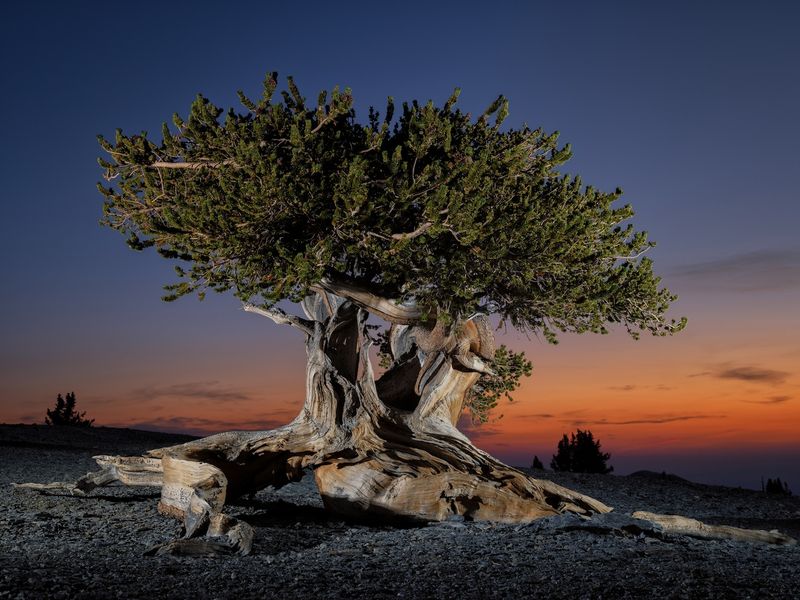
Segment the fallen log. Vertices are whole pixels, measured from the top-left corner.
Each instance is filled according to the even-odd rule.
[[[643,511],[637,511],[632,514],[634,518],[649,521],[660,526],[664,532],[679,535],[684,535],[702,539],[728,539],[756,543],[763,543],[781,545],[793,545],[797,543],[795,539],[776,530],[770,531],[745,529],[724,525],[709,525],[698,520],[676,515],[666,515]]]

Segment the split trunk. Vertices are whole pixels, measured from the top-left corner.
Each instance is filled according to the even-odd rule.
[[[212,505],[270,486],[280,486],[302,477],[304,469],[312,469],[326,509],[343,516],[438,521],[457,515],[468,519],[519,522],[567,511],[583,513],[608,511],[600,502],[545,481],[539,481],[501,463],[476,447],[455,427],[470,391],[494,354],[493,335],[482,316],[449,328],[394,324],[390,331],[392,366],[376,381],[369,358],[370,339],[367,333],[367,310],[339,296],[322,291],[303,303],[307,319],[292,318],[293,324],[305,332],[307,353],[306,398],[299,415],[288,425],[265,432],[230,432],[151,452],[148,456],[161,459],[164,469],[161,509],[179,515],[185,513],[199,481],[215,477],[225,484],[207,484],[208,490],[221,488]]]

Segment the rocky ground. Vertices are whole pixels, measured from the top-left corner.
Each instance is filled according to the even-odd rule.
[[[538,473],[616,507],[613,513],[585,521],[572,516],[557,517],[518,527],[454,521],[409,528],[366,526],[343,522],[324,513],[311,476],[280,490],[264,490],[254,500],[228,507],[229,512],[253,525],[257,534],[252,556],[209,559],[143,556],[147,548],[180,535],[180,524],[157,513],[158,488],[104,488],[85,498],[47,495],[9,487],[11,482],[73,480],[94,468],[92,454],[137,454],[150,448],[186,441],[187,437],[105,428],[72,431],[33,426],[0,426],[0,598],[397,598],[475,598],[500,597],[577,598],[729,598],[800,597],[800,546],[775,546],[726,541],[707,541],[630,528],[632,510],[684,515],[712,523],[781,531],[800,539],[800,498],[768,496],[754,491],[702,485],[650,472],[627,476]]]

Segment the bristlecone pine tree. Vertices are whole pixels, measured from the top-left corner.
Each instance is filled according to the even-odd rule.
[[[46,410],[45,424],[55,426],[70,426],[91,427],[95,420],[85,418],[86,412],[78,412],[76,409],[76,398],[74,392],[68,392],[65,398],[58,393],[55,407]]]
[[[174,115],[172,128],[164,124],[160,139],[117,132],[115,141],[99,140],[105,152],[104,223],[126,235],[133,249],[153,248],[165,258],[179,261],[177,282],[167,286],[167,301],[189,294],[232,291],[248,311],[296,329],[304,339],[308,356],[305,405],[293,422],[272,431],[223,433],[135,458],[100,457],[104,470],[77,482],[81,491],[112,481],[162,484],[161,510],[184,517],[187,538],[162,547],[159,552],[247,551],[252,530],[220,512],[225,500],[295,480],[311,467],[326,507],[340,516],[440,520],[459,515],[468,519],[519,522],[567,511],[585,513],[609,510],[601,502],[510,468],[474,446],[455,426],[465,408],[478,420],[531,369],[523,355],[496,346],[489,316],[555,342],[558,332],[605,333],[607,324],[619,324],[635,337],[641,332],[662,336],[678,332],[686,323],[664,318],[674,296],[660,285],[643,253],[654,244],[625,222],[634,214],[630,206],[612,206],[622,192],[602,192],[558,171],[571,152],[542,130],[501,128],[509,103],[502,95],[476,119],[456,108],[458,89],[442,106],[404,102],[398,116],[391,97],[383,117],[371,108],[366,123],[357,122],[350,90],[323,92],[310,104],[288,77],[288,89],[276,96],[277,74],[269,74],[259,101],[239,95],[244,111],[223,110],[198,95],[186,119]],[[369,360],[371,313],[390,325],[382,342],[389,368],[377,379]],[[278,302],[296,303],[303,316],[279,309]]]

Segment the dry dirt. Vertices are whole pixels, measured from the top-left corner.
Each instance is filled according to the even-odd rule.
[[[615,512],[586,521],[569,516],[546,519],[520,527],[456,521],[406,528],[371,526],[344,522],[324,512],[311,477],[280,490],[265,490],[249,501],[227,507],[228,512],[254,525],[256,536],[252,556],[213,559],[143,556],[145,549],[181,535],[180,524],[156,513],[158,488],[104,488],[85,498],[47,495],[11,488],[10,482],[72,480],[93,469],[92,454],[139,454],[143,450],[185,441],[187,437],[107,428],[78,429],[2,425],[0,429],[0,598],[440,598],[534,597],[541,598],[800,598],[800,546],[773,546],[727,541],[705,541],[630,527],[632,510],[679,514],[712,523],[781,531],[800,539],[800,498],[770,496],[754,491],[702,485],[650,472],[626,476],[537,473],[614,506]]]

